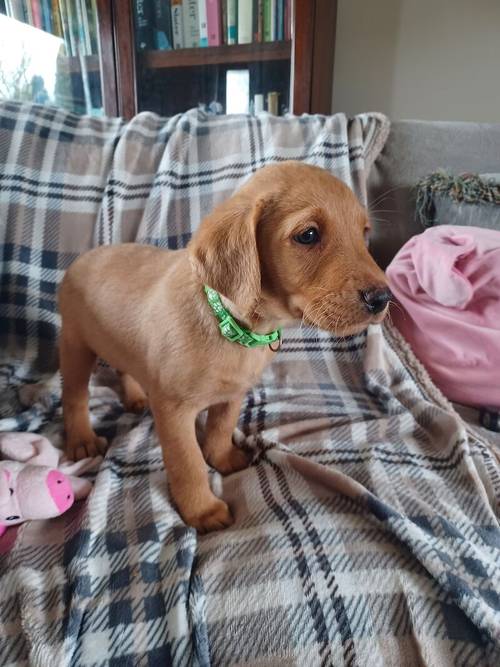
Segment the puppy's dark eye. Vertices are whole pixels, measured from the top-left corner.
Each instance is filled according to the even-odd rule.
[[[293,237],[296,242],[305,245],[312,245],[319,242],[320,238],[319,232],[316,227],[311,227]]]

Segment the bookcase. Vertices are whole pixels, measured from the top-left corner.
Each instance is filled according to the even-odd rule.
[[[330,113],[337,4],[336,0],[0,0],[0,97],[55,104],[79,113],[130,117],[146,109],[168,117],[192,107],[201,107],[212,113],[258,112],[264,110],[280,115],[289,111],[296,113]]]

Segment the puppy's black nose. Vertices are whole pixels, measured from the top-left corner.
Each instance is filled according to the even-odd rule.
[[[392,299],[392,292],[387,288],[376,288],[371,290],[361,291],[361,297],[368,311],[372,314],[377,314],[383,311],[387,304]]]

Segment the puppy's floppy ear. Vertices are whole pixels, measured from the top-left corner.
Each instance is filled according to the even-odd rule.
[[[204,283],[229,299],[236,305],[243,315],[249,314],[256,303],[261,291],[261,278],[259,257],[256,237],[257,227],[264,208],[264,199],[255,200],[237,194],[221,204],[208,216],[203,221],[199,229],[188,246],[191,259],[199,276]]]

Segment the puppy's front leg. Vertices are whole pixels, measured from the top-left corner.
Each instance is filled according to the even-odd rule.
[[[243,396],[239,395],[229,402],[214,405],[209,408],[207,420],[205,440],[202,449],[207,463],[223,474],[227,474],[241,470],[248,466],[250,459],[246,452],[236,447],[232,441],[232,436],[238,420]]]
[[[195,429],[196,410],[187,408],[181,404],[164,402],[161,397],[151,395],[151,406],[160,442],[172,496],[184,521],[202,533],[220,529],[230,525],[233,520],[227,504],[215,496],[210,488],[207,468],[196,438]]]

